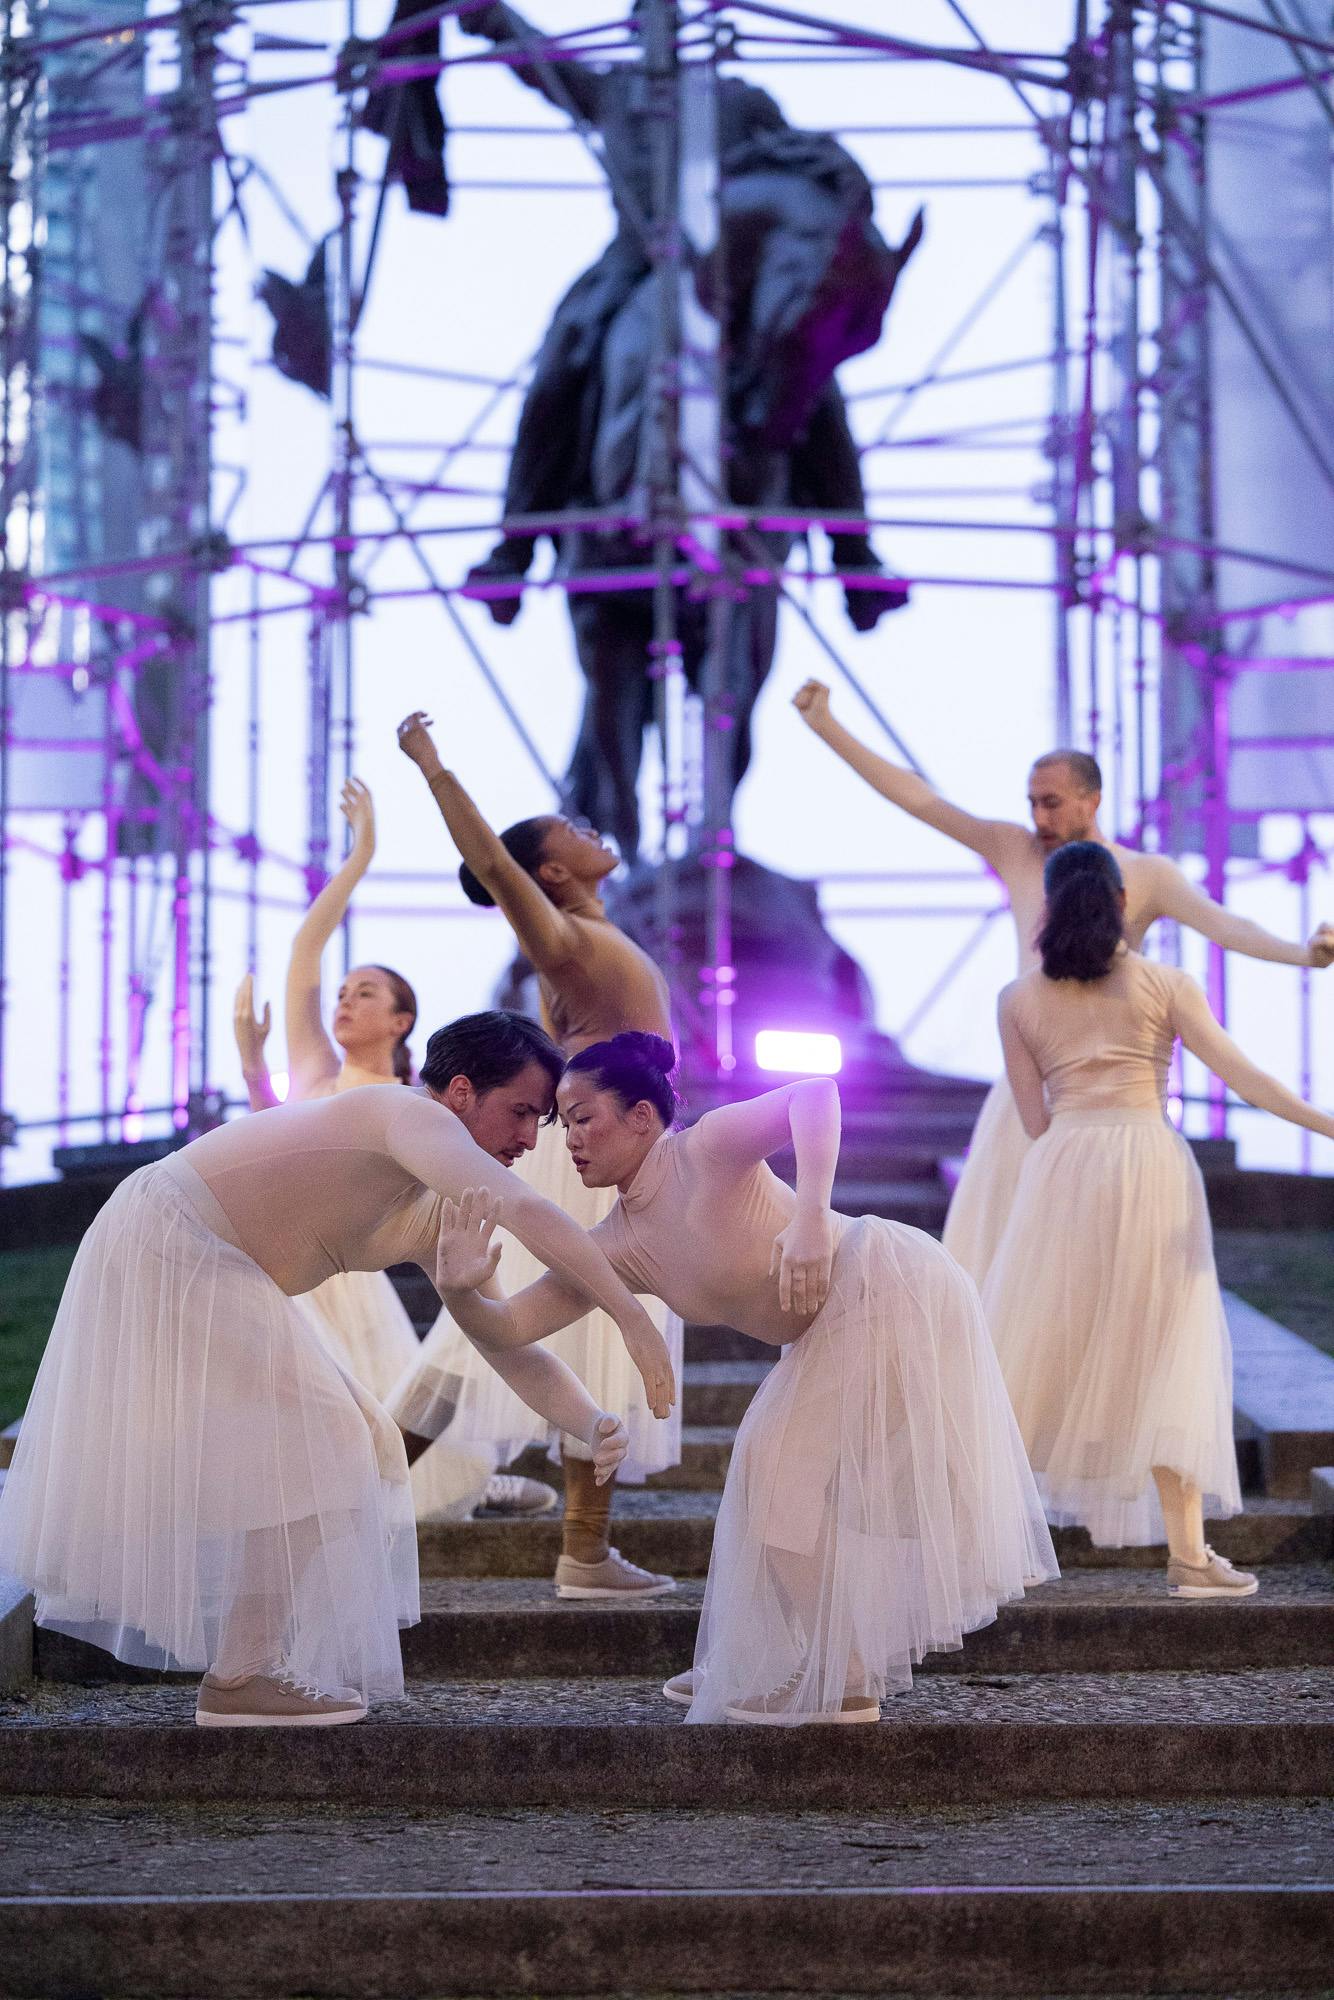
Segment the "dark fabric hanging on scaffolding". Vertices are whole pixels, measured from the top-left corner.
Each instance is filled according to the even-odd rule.
[[[360,120],[364,127],[389,141],[385,180],[402,182],[412,211],[444,217],[449,212],[450,194],[444,156],[447,127],[439,104],[438,77],[427,75],[402,84],[371,88]],[[418,34],[393,44],[384,54],[389,62],[440,58],[443,27],[438,20]],[[390,27],[395,28],[433,9],[433,0],[398,0]]]

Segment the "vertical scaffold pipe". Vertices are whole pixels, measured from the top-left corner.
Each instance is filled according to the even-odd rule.
[[[336,600],[328,628],[329,697],[325,721],[326,739],[323,799],[312,801],[312,824],[317,809],[328,817],[328,769],[335,739],[340,743],[343,780],[351,776],[354,755],[355,645],[353,621],[357,608],[358,587],[353,568],[354,493],[357,447],[355,428],[355,330],[358,307],[355,280],[356,122],[353,81],[350,77],[343,98],[343,159],[335,180],[339,211],[336,280],[333,305],[332,372],[334,431],[331,483],[335,529],[333,567]],[[341,924],[342,969],[345,974],[351,965],[351,908]],[[356,42],[357,0],[348,0],[346,26],[349,47]],[[332,717],[335,703],[339,711],[337,731]]]

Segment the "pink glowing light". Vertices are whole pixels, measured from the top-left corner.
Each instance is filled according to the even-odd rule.
[[[755,1060],[760,1069],[777,1072],[834,1075],[842,1071],[843,1055],[839,1038],[831,1033],[764,1029],[757,1032],[755,1043]]]

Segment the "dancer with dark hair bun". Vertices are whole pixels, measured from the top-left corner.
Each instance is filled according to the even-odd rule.
[[[1304,1128],[1334,1137],[1334,1119],[1308,1105],[1252,1063],[1218,1025],[1199,986],[1181,970],[1145,960],[1124,939],[1126,892],[1115,855],[1099,842],[1061,846],[1045,865],[1046,906],[1037,941],[1040,964],[1003,991],[998,1012],[1010,1086],[1030,1141],[1008,1222],[983,1291],[987,1315],[1016,1415],[1052,1521],[1083,1524],[1097,1545],[1116,1547],[1168,1541],[1168,1589],[1184,1598],[1252,1595],[1258,1581],[1214,1553],[1204,1540],[1204,1517],[1224,1518],[1241,1510],[1233,1437],[1230,1348],[1202,1179],[1190,1148],[1165,1118],[1169,1062],[1177,1039],[1246,1101]]]
[[[632,1290],[656,1295],[689,1320],[728,1324],[783,1351],[741,1422],[719,1510],[694,1669],[668,1683],[663,1693],[688,1707],[688,1721],[779,1725],[876,1722],[885,1691],[910,1685],[912,1668],[929,1650],[954,1648],[1029,1584],[1057,1574],[1050,1538],[972,1282],[933,1239],[899,1223],[834,1214],[829,1203],[840,1138],[840,1099],[832,1079],[812,1079],[709,1112],[688,1130],[673,1130],[672,1046],[657,1036],[623,1033],[572,1058],[557,1091],[569,1154],[586,1187],[619,1190],[619,1200],[591,1235]],[[579,1298],[555,1275],[502,1302],[482,1296],[493,1212],[482,1198],[441,1235],[439,1277],[450,1310],[475,1338],[544,1339],[582,1310]],[[777,1180],[765,1160],[791,1143],[796,1155],[796,1191]]]
[[[1044,862],[1066,842],[1089,841],[1107,848],[1121,869],[1126,889],[1125,936],[1136,950],[1153,922],[1168,918],[1241,955],[1289,965],[1326,968],[1334,961],[1334,928],[1322,922],[1306,945],[1279,939],[1255,922],[1221,906],[1193,885],[1168,856],[1134,851],[1106,840],[1097,821],[1103,780],[1096,760],[1083,751],[1061,748],[1040,756],[1030,770],[1028,792],[1033,827],[976,815],[940,796],[923,777],[874,753],[831,715],[829,687],[811,680],[799,690],[794,702],[806,725],[879,794],[915,818],[977,854],[1005,887],[1017,936],[1019,973],[1036,964],[1035,936],[1042,914]],[[946,1221],[943,1242],[981,1287],[999,1244],[1029,1142],[1003,1076],[984,1102]]]
[[[376,841],[373,796],[359,779],[345,782],[339,805],[353,836],[348,855],[311,904],[293,939],[286,980],[285,1023],[289,1072],[287,1102],[301,1102],[374,1085],[413,1082],[408,1037],[417,1019],[417,999],[407,980],[389,968],[371,963],[353,967],[340,982],[330,1035],[324,1027],[321,990],[323,953],[346,915],[353,893],[374,860]],[[415,1360],[420,1343],[395,1288],[383,1271],[338,1271],[298,1303],[334,1356],[373,1397],[382,1401]],[[479,1438],[465,1447],[449,1439],[412,1466],[412,1488],[417,1517],[428,1522],[467,1519],[480,1504],[509,1512],[540,1513],[555,1504],[551,1487],[499,1473],[497,1447]],[[235,998],[234,1025],[252,1111],[278,1103],[263,1054],[268,1008],[263,1029],[255,1018],[252,981],[248,974]]]
[[[499,907],[537,974],[545,1024],[567,1057],[622,1030],[651,1030],[669,1045],[672,1032],[667,984],[653,960],[607,919],[599,891],[618,859],[594,832],[555,815],[528,819],[497,836],[453,772],[443,767],[423,712],[414,712],[399,726],[399,746],[424,775],[463,861],[459,878],[472,901]],[[497,1439],[503,1463],[539,1436],[531,1415],[476,1359],[463,1337],[443,1330],[429,1339],[417,1364],[390,1397],[390,1407],[413,1444],[448,1431],[450,1440]],[[555,1587],[561,1596],[591,1598],[654,1595],[674,1588],[672,1579],[629,1564],[610,1543],[611,1486],[596,1487],[582,1441],[549,1439],[564,1468],[565,1512]],[[612,1324],[599,1312],[572,1323],[553,1346],[597,1400],[625,1418],[631,1443],[619,1477],[631,1484],[680,1462],[680,1414],[664,1425],[653,1418]],[[572,1169],[559,1129],[544,1131],[522,1177],[588,1229],[608,1211],[612,1196],[583,1185]],[[505,1242],[498,1278],[505,1291],[518,1291],[541,1275],[540,1265],[513,1239]],[[678,1372],[683,1342],[680,1319],[663,1312],[660,1321]]]

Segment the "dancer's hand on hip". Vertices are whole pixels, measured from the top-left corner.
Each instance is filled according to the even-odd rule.
[[[503,1247],[492,1239],[502,1204],[484,1191],[466,1189],[457,1205],[446,1197],[442,1204],[436,1251],[436,1287],[441,1293],[477,1290],[495,1274]]]
[[[664,1338],[642,1307],[636,1306],[634,1319],[621,1323],[620,1329],[627,1350],[643,1381],[649,1405],[655,1418],[666,1419],[675,1401],[676,1386],[669,1352]]]
[[[424,711],[414,711],[398,725],[397,736],[400,749],[422,772],[429,779],[437,774],[443,767],[430,733],[431,719]]]
[[[777,1277],[781,1309],[806,1317],[814,1316],[825,1304],[830,1287],[834,1249],[834,1233],[831,1213],[827,1209],[809,1212],[798,1209],[788,1226],[775,1237],[769,1277]]]
[[[604,1485],[614,1476],[627,1454],[629,1441],[627,1429],[623,1422],[608,1412],[599,1417],[587,1442],[592,1450],[596,1484]]]

